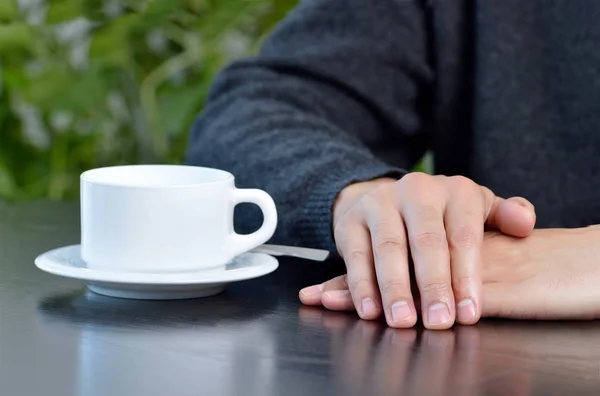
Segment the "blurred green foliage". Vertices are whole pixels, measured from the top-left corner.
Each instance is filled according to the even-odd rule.
[[[231,60],[253,53],[262,39],[299,0],[0,0],[0,199],[21,200],[42,197],[54,199],[77,198],[79,193],[79,174],[88,168],[128,163],[177,163],[182,160],[191,124],[203,105],[207,91],[216,72]]]

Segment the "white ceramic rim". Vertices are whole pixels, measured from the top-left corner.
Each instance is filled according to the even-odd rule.
[[[134,164],[130,165],[122,165],[102,167],[92,169],[82,172],[79,179],[83,182],[94,185],[132,189],[166,189],[189,188],[216,185],[229,182],[234,180],[233,174],[227,171],[220,169],[187,165],[159,164]],[[144,168],[150,167],[159,168],[184,168],[187,170],[196,170],[204,172],[209,172],[221,176],[220,180],[202,182],[162,185],[152,185],[132,184],[117,182],[106,181],[99,178],[95,179],[94,174],[104,172],[121,169]]]
[[[233,269],[187,271],[183,272],[161,273],[118,272],[103,270],[93,270],[86,267],[76,267],[55,261],[51,258],[54,254],[65,255],[74,252],[80,260],[80,245],[71,245],[54,249],[40,255],[34,260],[35,265],[41,270],[55,275],[90,282],[148,285],[197,285],[236,282],[260,277],[275,271],[279,266],[278,258],[262,253],[245,253],[262,262],[257,266],[242,267]],[[242,255],[232,260],[242,259]]]

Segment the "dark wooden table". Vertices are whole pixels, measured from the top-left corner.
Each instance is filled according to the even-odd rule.
[[[38,254],[53,248],[79,242],[79,214],[77,205],[42,202],[16,206],[0,205],[0,396],[77,396],[282,395],[507,395],[600,395],[600,322],[518,322],[485,320],[474,327],[455,327],[452,331],[394,330],[382,323],[359,321],[352,313],[336,313],[302,307],[296,297],[299,288],[341,272],[340,263],[320,263],[282,259],[280,268],[269,276],[232,285],[221,295],[204,299],[163,302],[121,300],[88,293],[82,283],[46,274],[36,268],[32,262]]]

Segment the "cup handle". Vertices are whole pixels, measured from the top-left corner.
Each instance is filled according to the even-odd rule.
[[[261,210],[264,218],[262,226],[256,232],[246,235],[238,234],[234,232],[230,239],[229,243],[232,255],[236,256],[253,249],[267,242],[273,235],[276,229],[278,220],[277,212],[275,203],[271,196],[262,190],[256,189],[235,189],[234,196],[234,205],[242,203],[255,203]]]

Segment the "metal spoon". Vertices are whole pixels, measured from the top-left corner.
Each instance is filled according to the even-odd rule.
[[[318,249],[300,247],[277,245],[264,244],[252,250],[252,252],[259,253],[263,253],[275,256],[287,256],[300,258],[315,261],[324,261],[329,255],[329,251]]]

